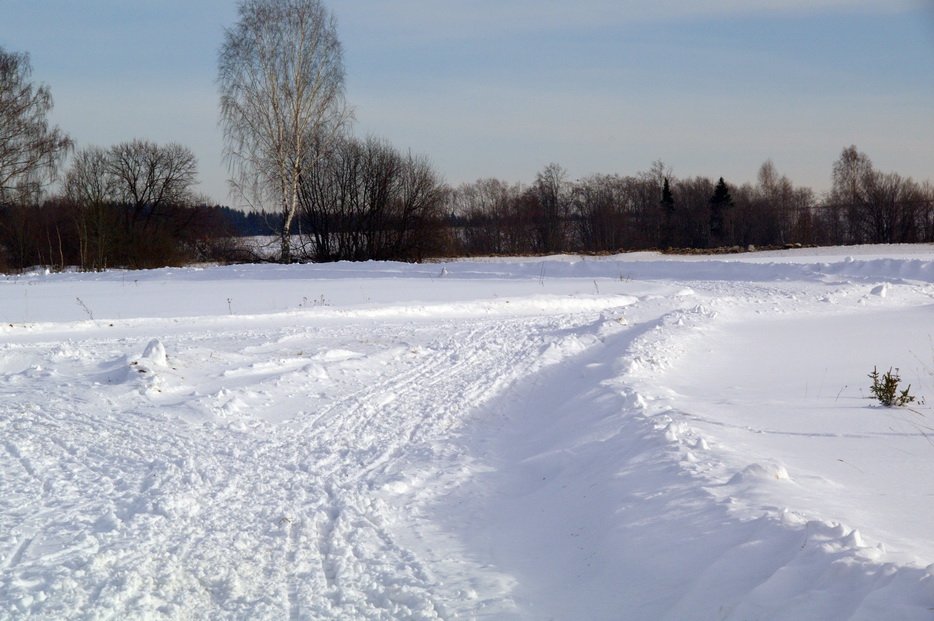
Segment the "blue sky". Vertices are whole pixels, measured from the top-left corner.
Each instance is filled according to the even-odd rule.
[[[679,176],[725,177],[730,184],[751,181],[766,158],[797,184],[823,191],[829,188],[832,164],[843,148],[855,143],[880,169],[934,182],[934,0],[330,0],[344,46],[349,101],[356,107],[356,133],[385,137],[399,148],[428,156],[440,174],[452,185],[486,176],[527,183],[549,162],[558,162],[575,178],[594,173],[636,174],[661,159]],[[52,119],[84,146],[112,144],[134,138],[183,143],[199,156],[201,190],[215,201],[229,204],[217,117],[216,58],[224,28],[237,20],[234,0],[5,0],[0,15],[0,47],[30,53],[35,79],[50,84],[56,104]]]

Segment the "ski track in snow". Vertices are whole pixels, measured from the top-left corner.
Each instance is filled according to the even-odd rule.
[[[458,593],[447,593],[429,568],[397,542],[385,520],[400,508],[386,507],[382,487],[394,487],[386,469],[413,445],[431,452],[431,442],[464,420],[489,396],[536,367],[543,351],[582,319],[562,316],[425,323],[390,322],[214,334],[207,343],[197,324],[166,338],[171,354],[165,367],[131,355],[145,344],[131,335],[115,340],[90,336],[58,346],[50,340],[6,348],[25,370],[3,377],[2,384],[17,386],[21,377],[44,378],[42,407],[23,402],[7,389],[3,401],[4,473],[23,472],[3,487],[3,523],[13,525],[0,597],[9,616],[35,608],[43,614],[100,618],[115,610],[133,616],[154,613],[200,617],[221,614],[244,618],[442,618],[451,616]],[[477,608],[500,605],[480,601]],[[472,608],[458,603],[460,614]]]
[[[632,263],[647,280],[630,282],[614,264],[588,265],[563,290],[542,298],[539,264],[494,269],[524,271],[533,285],[511,299],[414,304],[380,303],[353,310],[315,308],[314,312],[172,318],[9,324],[0,353],[0,618],[409,619],[751,619],[923,619],[934,607],[934,557],[913,556],[909,540],[886,544],[831,513],[795,486],[833,489],[830,476],[735,443],[786,430],[732,422],[716,408],[749,408],[748,403],[717,402],[720,388],[697,393],[682,371],[701,351],[724,352],[718,340],[734,325],[758,326],[759,318],[796,324],[803,317],[860,317],[896,309],[924,309],[934,303],[934,271],[926,261],[881,259],[774,267],[738,262]],[[559,260],[547,265],[552,278],[572,280],[573,268]],[[860,437],[885,431],[869,422]]]

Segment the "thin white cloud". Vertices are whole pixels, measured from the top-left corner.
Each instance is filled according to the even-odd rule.
[[[889,13],[916,10],[924,5],[924,0],[608,0],[586,0],[571,3],[566,0],[467,0],[440,2],[433,0],[398,0],[374,3],[369,0],[332,1],[332,7],[344,25],[378,30],[380,34],[408,38],[417,32],[420,42],[426,38],[465,38],[478,32],[491,33],[509,31],[515,32],[562,28],[584,28],[605,25],[690,19],[697,17],[722,15],[807,14],[830,11],[849,14],[862,12]]]

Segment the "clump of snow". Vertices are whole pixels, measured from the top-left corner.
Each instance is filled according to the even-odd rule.
[[[164,345],[157,339],[152,339],[147,345],[142,354],[142,359],[154,365],[161,366],[167,366],[167,359]]]
[[[762,463],[754,463],[747,466],[740,472],[736,474],[729,480],[728,484],[733,485],[754,482],[765,479],[786,480],[790,478],[784,465],[776,461]]]

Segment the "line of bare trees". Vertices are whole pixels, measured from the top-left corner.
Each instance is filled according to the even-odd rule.
[[[17,192],[12,200],[0,201],[0,252],[8,268],[17,269],[37,265],[61,268],[74,266],[84,270],[101,270],[110,267],[145,268],[173,265],[214,258],[222,249],[230,247],[229,238],[232,233],[225,225],[219,210],[202,204],[194,192],[197,175],[197,159],[188,148],[178,144],[158,145],[149,141],[131,140],[106,149],[92,146],[75,152],[61,183],[61,193],[41,202],[25,200],[31,193]]]
[[[457,188],[452,194],[451,209],[457,217],[458,252],[469,254],[517,254],[565,251],[607,251],[650,249],[705,249],[727,247],[802,245],[841,245],[863,243],[901,243],[934,242],[934,187],[929,183],[918,183],[895,174],[876,171],[868,157],[853,146],[844,149],[834,167],[832,192],[820,199],[810,188],[797,187],[768,160],[760,167],[757,182],[731,187],[721,178],[718,182],[702,177],[678,179],[662,162],[655,162],[649,170],[634,176],[594,175],[572,182],[558,164],[546,165],[529,187],[486,178]]]
[[[229,244],[230,230],[226,231],[218,209],[205,206],[193,190],[197,181],[197,161],[190,149],[178,144],[158,145],[150,141],[132,140],[106,148],[90,147],[76,151],[74,143],[62,130],[49,124],[48,115],[53,105],[49,86],[34,82],[28,55],[0,50],[0,269],[16,269],[37,265],[95,270],[111,267],[139,268],[181,264],[207,258]],[[59,194],[43,199],[43,190],[54,180],[61,181]],[[63,176],[59,172],[70,155],[70,163]]]
[[[78,246],[78,265],[84,269],[103,269],[109,266],[143,267],[180,264],[192,257],[199,241],[209,236],[210,212],[199,204],[193,188],[197,178],[197,163],[194,154],[186,147],[174,143],[161,146],[148,141],[132,140],[109,148],[91,147],[78,151],[65,177],[63,197],[72,214]]]

